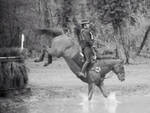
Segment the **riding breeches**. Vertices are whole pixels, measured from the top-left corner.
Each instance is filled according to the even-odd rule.
[[[82,71],[84,74],[86,70],[89,65],[89,62],[90,64],[93,56],[93,52],[91,48],[89,47],[85,47],[83,50],[83,52],[85,56],[85,61],[82,67],[81,73]]]

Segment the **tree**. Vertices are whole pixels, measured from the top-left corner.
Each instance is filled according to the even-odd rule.
[[[75,0],[63,0],[62,4],[61,2],[61,7],[57,9],[58,13],[57,12],[58,16],[58,20],[61,26],[64,30],[67,29],[71,30],[70,25],[69,25],[71,22],[71,20],[74,15],[74,4]]]
[[[95,9],[95,10],[97,13],[98,19],[102,22],[100,23],[107,24],[112,24],[112,25],[114,32],[114,38],[118,47],[118,53],[119,57],[125,60],[125,62],[127,62],[127,58],[128,58],[125,48],[124,33],[123,34],[125,25],[125,19],[128,18],[129,13],[128,8],[128,1],[122,0],[89,0],[89,2],[91,5],[89,6],[91,9],[92,5]]]
[[[111,24],[113,28],[114,32],[114,38],[118,47],[118,54],[120,58],[125,59],[123,60],[127,63],[129,63],[129,53],[130,49],[129,45],[130,43],[128,34],[128,30],[127,25],[128,23],[134,26],[134,23],[136,23],[136,17],[133,16],[133,14],[135,15],[140,12],[140,13],[145,14],[147,14],[147,11],[145,7],[146,4],[145,3],[146,0],[87,0],[88,2],[89,10],[93,9],[92,10],[92,14],[93,13],[97,14],[98,19],[101,23],[105,25],[107,24]]]
[[[148,35],[150,31],[150,25],[147,29],[143,38],[143,40],[137,53],[137,55],[139,55],[145,44],[147,39],[148,39]]]
[[[19,0],[10,0],[12,1],[6,0],[1,0],[0,3],[1,7],[0,5],[0,12],[1,10],[0,15],[1,13],[0,20],[0,37],[1,41],[0,43],[0,47],[18,47],[20,44],[20,38],[19,40],[21,32],[24,27],[24,26],[23,22],[19,19],[18,10],[16,9],[18,9],[27,3]]]

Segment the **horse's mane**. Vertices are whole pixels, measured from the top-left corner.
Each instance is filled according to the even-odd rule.
[[[41,35],[45,34],[53,37],[56,37],[63,34],[62,30],[58,29],[54,28],[56,29],[52,28],[54,29],[48,28],[44,28],[40,29],[36,29],[33,31],[37,34]]]
[[[111,58],[109,59],[105,59],[97,60],[102,63],[103,61],[104,65],[107,65],[112,64],[113,65],[117,63],[122,64],[124,64],[124,60],[120,59],[115,59]]]

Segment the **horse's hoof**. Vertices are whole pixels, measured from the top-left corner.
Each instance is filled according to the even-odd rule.
[[[41,62],[37,59],[35,60],[33,61],[35,62]]]
[[[48,64],[44,64],[44,67],[48,66]]]
[[[106,95],[103,96],[106,98],[108,98],[108,96]]]
[[[44,66],[45,67],[49,65],[50,64],[52,63],[45,63]]]
[[[88,101],[91,101],[91,98],[88,98]]]

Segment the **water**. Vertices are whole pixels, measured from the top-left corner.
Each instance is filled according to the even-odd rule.
[[[84,93],[79,94],[78,97],[62,98],[50,98],[46,97],[44,98],[42,97],[32,96],[28,99],[26,99],[24,100],[24,104],[20,105],[14,109],[11,109],[14,111],[11,113],[150,113],[150,95],[140,96],[130,96],[118,97],[115,92],[112,92],[107,99],[106,99],[101,96],[95,95],[92,101],[88,101],[88,97],[87,94],[82,94]]]
[[[88,101],[88,99],[87,94],[79,94],[79,98],[74,99],[74,98],[55,99],[51,99],[38,103],[35,107],[35,105],[29,107],[30,111],[30,113],[68,113],[72,112],[70,113],[150,113],[150,107],[149,109],[150,103],[150,96],[144,96],[122,97],[117,97],[115,92],[111,93],[107,99],[106,99],[101,96],[93,96],[95,97],[91,100],[93,101]]]

